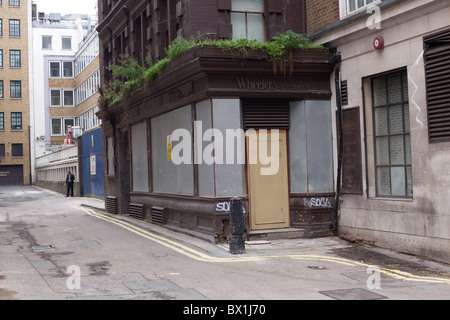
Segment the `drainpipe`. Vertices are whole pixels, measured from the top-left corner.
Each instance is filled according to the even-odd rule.
[[[335,81],[336,93],[337,115],[338,135],[339,139],[338,144],[338,165],[337,170],[336,193],[335,204],[333,212],[333,223],[330,227],[330,229],[337,232],[338,228],[338,216],[340,200],[341,192],[342,167],[343,157],[343,133],[342,109],[340,77],[341,68],[340,70],[341,55],[335,54],[330,60],[330,64],[334,64],[335,68]]]

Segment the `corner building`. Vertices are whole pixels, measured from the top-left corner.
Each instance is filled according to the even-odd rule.
[[[191,49],[169,62],[154,82],[141,85],[114,106],[101,105],[97,115],[101,118],[104,137],[105,197],[108,212],[127,214],[156,223],[198,231],[218,239],[227,237],[229,233],[230,198],[240,197],[243,201],[248,234],[274,231],[288,233],[294,230],[302,237],[315,237],[330,234],[335,194],[330,76],[333,70],[328,49],[309,49],[293,52],[291,57],[292,73],[274,72],[274,64],[264,52],[252,52],[246,55],[226,52],[217,47],[205,46]],[[289,31],[306,34],[306,1],[252,0],[245,1],[229,0],[110,1],[99,0],[99,26],[101,75],[103,85],[114,78],[107,66],[117,64],[121,54],[127,54],[137,59],[148,56],[155,62],[165,57],[165,50],[175,38],[207,37],[217,39],[243,38],[269,41],[278,33]],[[201,121],[201,136],[209,129],[217,129],[226,137],[226,130],[243,130],[257,135],[249,138],[261,139],[261,129],[279,129],[279,170],[275,175],[261,176],[261,163],[253,165],[237,163],[225,164],[218,162],[211,165],[194,161],[198,151],[206,149],[213,139],[197,144],[194,130],[197,121]],[[184,129],[192,138],[192,162],[175,165],[171,159],[171,151],[177,141],[170,141],[171,136],[176,129]],[[243,153],[248,154],[250,145],[247,141]]]

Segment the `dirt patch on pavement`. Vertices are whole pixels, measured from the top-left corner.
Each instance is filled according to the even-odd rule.
[[[339,248],[333,249],[333,253],[343,258],[358,261],[370,265],[392,269],[399,270],[420,276],[436,276],[448,278],[450,279],[450,273],[423,265],[415,262],[397,258],[373,251],[366,247],[358,245],[345,248]]]
[[[14,291],[10,291],[5,289],[0,288],[0,300],[18,300],[18,299],[14,297],[14,296],[18,293]]]

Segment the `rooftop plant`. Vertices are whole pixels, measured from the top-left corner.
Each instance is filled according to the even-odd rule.
[[[290,55],[288,59],[291,72],[293,68],[292,57],[293,50],[299,49],[322,48],[321,46],[315,46],[307,39],[300,35],[290,30],[282,34],[278,33],[271,42],[262,42],[255,40],[240,39],[238,40],[229,40],[223,39],[217,40],[205,39],[201,40],[192,38],[189,40],[182,38],[178,38],[173,41],[166,50],[166,57],[154,64],[149,57],[139,62],[139,61],[127,55],[121,55],[117,65],[113,65],[108,68],[115,76],[116,80],[111,82],[106,85],[105,89],[100,92],[102,97],[108,106],[114,106],[128,93],[134,88],[140,85],[145,81],[152,83],[163,71],[168,62],[190,49],[195,47],[212,46],[221,48],[224,53],[229,52],[238,52],[244,56],[252,51],[261,50],[265,50],[269,59],[273,61],[274,65],[274,72],[277,73],[277,63],[282,70],[284,65],[283,59],[286,55]]]

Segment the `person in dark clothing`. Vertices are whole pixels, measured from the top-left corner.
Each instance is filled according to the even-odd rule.
[[[69,197],[69,193],[70,191],[70,196],[73,197],[73,189],[75,178],[75,176],[69,171],[66,177],[65,184],[67,187],[67,193],[66,197]]]

